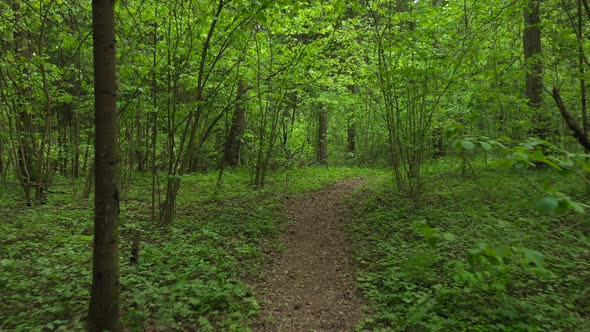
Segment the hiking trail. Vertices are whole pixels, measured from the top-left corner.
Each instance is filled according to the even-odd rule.
[[[290,222],[279,240],[281,249],[271,254],[271,262],[263,270],[263,276],[256,287],[262,307],[262,321],[254,328],[258,331],[353,331],[356,323],[361,318],[363,302],[355,286],[353,262],[344,228],[350,217],[350,212],[343,203],[344,199],[352,194],[353,190],[364,181],[359,179],[347,179],[330,186],[323,190],[285,199],[284,215]]]

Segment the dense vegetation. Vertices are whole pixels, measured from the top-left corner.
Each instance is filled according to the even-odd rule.
[[[352,175],[368,180],[348,201],[355,217],[346,227],[357,264],[356,280],[369,306],[358,330],[590,331],[590,224],[586,210],[590,202],[590,124],[587,107],[590,6],[588,0],[541,1],[537,0],[324,1],[182,0],[149,1],[5,0],[0,5],[0,330],[245,330],[257,325],[260,308],[251,280],[256,279],[284,228],[281,210],[285,197],[319,189]]]
[[[390,183],[385,179],[373,186],[368,193],[362,192],[354,204],[357,208],[357,222],[351,226],[351,236],[354,240],[360,266],[358,280],[360,287],[374,305],[374,311],[361,325],[363,329],[372,330],[393,327],[397,330],[423,331],[583,331],[590,329],[590,301],[588,283],[590,277],[588,240],[579,234],[590,231],[587,216],[571,214],[550,217],[535,209],[536,203],[545,195],[530,184],[551,181],[565,191],[575,191],[579,188],[573,179],[565,179],[552,171],[542,172],[526,170],[515,172],[496,163],[488,166],[477,165],[474,175],[462,176],[459,169],[445,161],[436,164],[429,172],[428,192],[419,199],[409,199],[392,192]]]
[[[149,177],[138,175],[133,178],[133,189],[128,191],[123,199],[121,215],[121,256],[122,318],[124,325],[133,330],[149,329],[168,330],[172,329],[227,330],[248,326],[256,316],[259,306],[247,281],[257,276],[266,251],[270,248],[282,222],[278,210],[285,196],[317,189],[340,179],[351,176],[376,176],[383,172],[359,169],[345,169],[329,170],[317,168],[298,170],[273,175],[265,190],[253,190],[246,171],[229,172],[222,187],[215,186],[216,174],[196,174],[183,179],[184,185],[179,197],[178,221],[165,229],[149,222]],[[81,330],[87,306],[91,272],[92,204],[83,204],[69,193],[51,195],[47,204],[23,210],[13,202],[13,192],[3,192],[2,223],[0,230],[2,237],[0,249],[1,319],[3,330],[37,331],[46,329]],[[142,230],[142,245],[138,264],[131,264],[131,250],[134,230]],[[260,246],[266,242],[266,249]]]

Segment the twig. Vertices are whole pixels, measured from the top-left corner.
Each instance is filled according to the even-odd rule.
[[[440,176],[443,180],[448,188],[455,199],[463,215],[469,226],[476,236],[477,236],[477,231],[474,226],[471,220],[467,214],[457,195],[455,193],[450,185],[447,180],[441,172]]]

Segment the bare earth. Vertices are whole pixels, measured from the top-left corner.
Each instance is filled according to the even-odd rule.
[[[258,331],[353,331],[356,323],[361,318],[363,303],[354,284],[352,261],[343,228],[348,219],[348,210],[341,203],[363,180],[349,179],[335,184],[324,190],[286,200],[285,214],[292,222],[288,227],[282,240],[283,250],[274,255],[273,261],[266,270],[261,282],[256,286],[263,308],[263,322],[254,328]]]

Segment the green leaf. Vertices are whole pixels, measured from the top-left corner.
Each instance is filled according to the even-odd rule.
[[[485,151],[490,151],[492,150],[492,146],[487,142],[481,141],[480,144]]]
[[[445,129],[445,134],[447,138],[451,138],[455,137],[460,134],[461,131],[463,130],[464,126],[460,124],[456,124],[450,126]]]
[[[5,267],[7,267],[13,264],[13,260],[7,259],[4,259],[0,260],[0,266]]]
[[[522,248],[522,251],[527,259],[531,262],[538,266],[542,266],[544,263],[544,256],[541,252],[531,249],[526,248]]]
[[[573,168],[575,166],[574,162],[570,160],[562,161],[561,160],[557,162],[560,164],[558,165],[564,168]]]
[[[557,198],[553,197],[545,197],[537,202],[536,207],[537,211],[538,211],[543,214],[551,214],[555,212],[559,206],[559,201]]]
[[[554,162],[547,158],[540,159],[541,162],[543,162],[548,165],[560,171],[564,170],[563,169],[562,167]]]
[[[445,232],[446,233],[442,233],[442,236],[444,240],[449,241],[453,241],[457,238],[456,237],[455,235],[451,233]]]
[[[468,140],[462,140],[461,143],[462,147],[467,150],[471,150],[475,148],[475,144],[472,142]]]
[[[585,213],[585,208],[589,207],[588,206],[584,204],[572,201],[570,203],[571,208],[573,208],[576,212],[582,214],[580,213]]]
[[[504,149],[508,148],[507,147],[499,142],[495,140],[488,140],[488,142],[489,144],[498,146]]]

